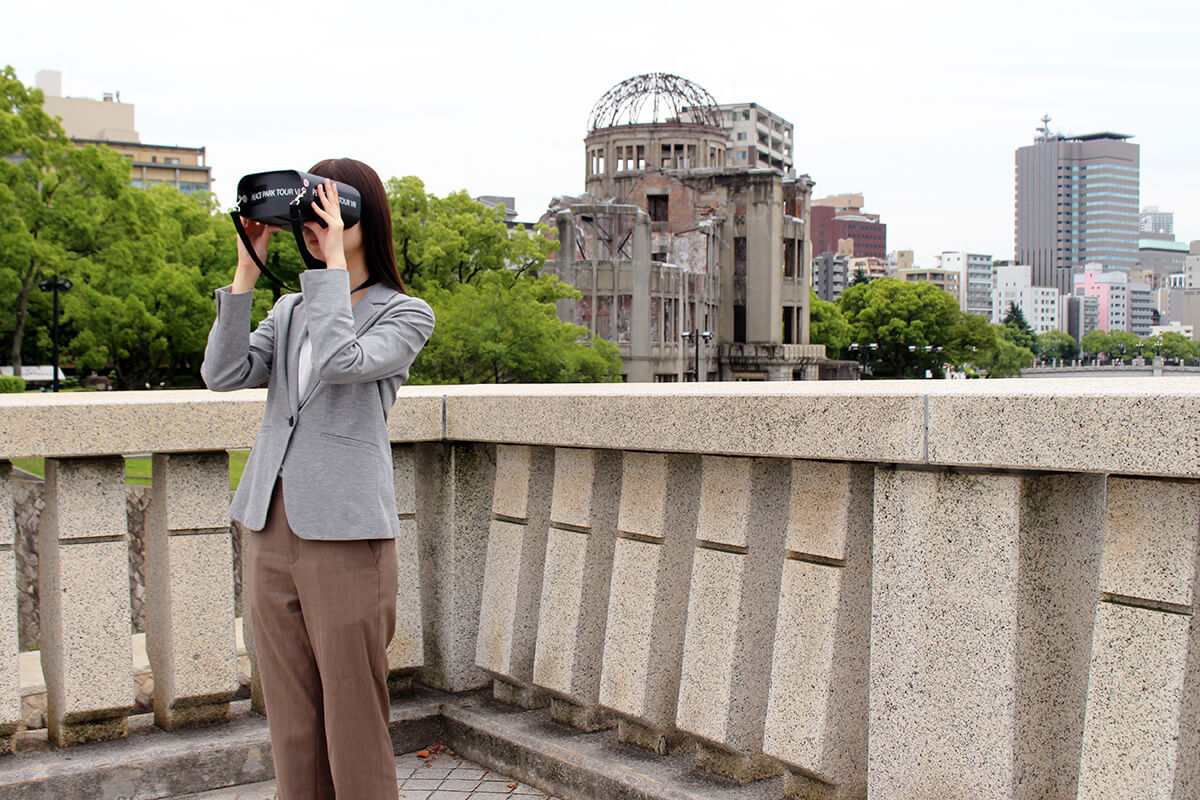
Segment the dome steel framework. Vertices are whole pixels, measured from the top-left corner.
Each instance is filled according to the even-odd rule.
[[[630,78],[614,86],[597,101],[590,114],[588,128],[589,133],[602,128],[646,122],[664,122],[668,116],[680,120],[685,112],[693,123],[720,128],[720,118],[716,100],[707,90],[692,81],[668,73],[647,73]],[[647,121],[641,118],[648,102],[651,116]]]

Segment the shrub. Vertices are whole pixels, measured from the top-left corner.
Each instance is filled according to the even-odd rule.
[[[0,375],[0,393],[23,393],[26,389],[26,382],[22,377]]]

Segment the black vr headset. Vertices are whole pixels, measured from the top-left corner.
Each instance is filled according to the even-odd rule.
[[[305,222],[316,222],[325,228],[325,222],[313,211],[312,203],[318,201],[317,188],[327,179],[294,169],[245,175],[237,184],[238,205],[231,214],[236,230],[250,256],[263,274],[280,286],[285,285],[265,267],[252,246],[241,220],[245,218],[265,224],[291,228],[302,258],[309,269],[325,269],[326,263],[312,256],[303,240],[302,231]],[[361,215],[361,193],[352,186],[343,182],[334,181],[338,196],[342,219],[346,228],[357,224]]]

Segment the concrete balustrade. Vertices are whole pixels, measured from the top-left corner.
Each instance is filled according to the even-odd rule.
[[[621,454],[608,451],[557,448],[554,454],[554,477],[549,530],[541,595],[533,676],[535,684],[551,694],[552,717],[588,732],[611,727],[615,721],[598,705],[601,667],[614,548],[621,470]]]
[[[80,458],[52,458],[45,461],[45,505],[38,538],[42,627],[42,664],[47,690],[47,728],[51,741],[59,746],[122,737],[127,734],[127,716],[133,705],[132,663],[130,651],[130,605],[123,459],[116,455]]]
[[[401,529],[397,635],[388,652],[395,691],[411,677],[451,693],[491,686],[498,697],[528,705],[550,702],[553,716],[588,731],[617,722],[619,739],[661,754],[694,748],[699,767],[743,781],[783,771],[787,795],[799,798],[1192,798],[1200,791],[1200,640],[1194,617],[1200,536],[1200,387],[1185,378],[1118,380],[406,388],[390,417]],[[231,685],[232,583],[222,449],[249,446],[261,415],[263,393],[171,393],[0,398],[0,458],[48,456],[41,538],[43,655],[51,740],[59,745],[123,735],[132,694],[121,453],[156,452],[148,560],[148,645],[156,680],[156,719],[163,728],[224,719]],[[0,736],[11,734],[17,720],[16,609],[10,581],[0,593]],[[13,575],[8,461],[0,461],[0,575]]]
[[[664,755],[692,745],[692,741],[678,734],[675,726],[687,609],[687,588],[691,574],[700,477],[699,456],[631,451],[624,453],[617,528],[602,663],[599,703],[620,715],[618,726],[620,739]]]
[[[228,457],[225,452],[186,454],[155,454],[152,467],[153,494],[149,510],[146,544],[147,651],[154,677],[154,703],[156,723],[166,730],[229,720],[229,703],[238,688],[236,640],[234,626],[234,588],[228,514],[222,512],[222,504],[228,500]]]
[[[491,519],[488,538],[475,664],[495,676],[494,693],[497,698],[528,708],[546,704],[547,700],[532,684],[543,567],[545,560],[553,475],[553,453],[549,449],[499,444],[495,449],[496,466]]]
[[[705,456],[702,461],[699,513],[690,586],[677,717],[678,728],[699,738],[698,765],[742,783],[779,773],[779,764],[762,756],[762,746],[787,522],[790,464],[784,459],[754,459]]]
[[[1147,798],[1193,797],[1200,788],[1200,729],[1197,722],[1200,682],[1200,640],[1194,616],[1198,530],[1200,526],[1200,485],[1195,483],[1109,477],[1100,576],[1101,601],[1096,608],[1080,772],[1080,798],[1142,797]]]
[[[414,445],[401,444],[393,446],[393,463],[395,492],[400,532],[395,542],[398,570],[396,629],[388,648],[389,670],[389,686],[394,694],[410,687],[412,674],[425,664],[420,571],[418,554],[417,489],[417,465]]]

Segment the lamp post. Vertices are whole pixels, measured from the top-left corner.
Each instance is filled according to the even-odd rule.
[[[43,291],[53,292],[53,326],[52,330],[53,352],[52,379],[52,392],[58,392],[59,388],[58,380],[59,370],[59,291],[69,291],[73,285],[69,279],[60,278],[56,275],[53,279],[46,279],[39,282],[39,288]]]
[[[710,342],[713,336],[712,331],[698,331],[694,329],[690,331],[684,331],[679,335],[686,341],[694,341],[695,347],[695,378],[696,382],[700,382],[700,340],[703,339],[706,345]]]
[[[873,342],[869,343],[860,343],[856,342],[848,345],[847,349],[855,352],[862,365],[860,370],[862,375],[872,374],[869,368],[869,358],[879,347],[878,343]]]

